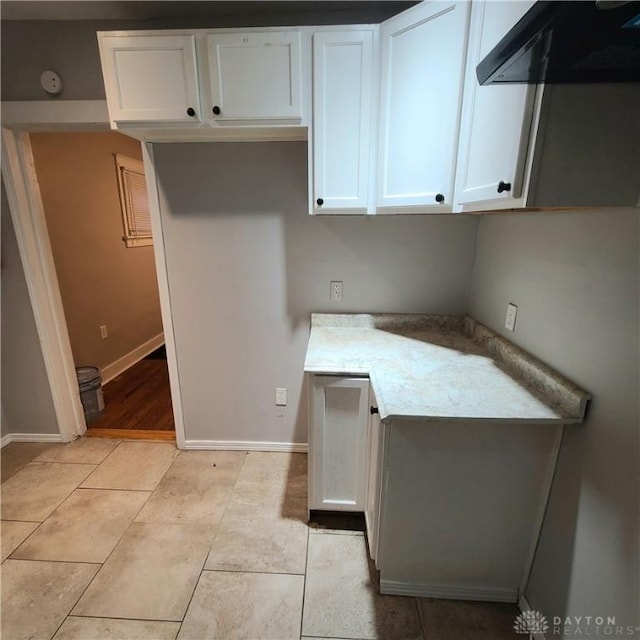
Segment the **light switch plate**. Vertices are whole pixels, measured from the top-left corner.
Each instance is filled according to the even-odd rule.
[[[512,303],[508,303],[505,324],[505,328],[510,331],[515,331],[515,326],[517,317],[518,307]]]

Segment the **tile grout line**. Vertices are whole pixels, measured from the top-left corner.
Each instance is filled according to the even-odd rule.
[[[93,466],[97,468],[102,462],[89,462],[71,461],[49,460],[33,460],[24,466],[28,466],[28,464],[50,464],[73,465],[89,465]]]
[[[204,567],[206,564],[211,549],[211,545],[206,554],[202,563],[200,571],[197,579],[194,584],[192,591],[186,606],[179,622],[180,625],[176,635],[176,639],[181,631],[185,619],[190,607],[196,591],[201,579],[204,572]],[[217,536],[217,530],[216,533]],[[215,541],[215,535],[214,538]]]
[[[426,629],[421,608],[418,602],[418,598],[414,598],[417,610],[420,627],[423,640],[427,639]]]
[[[219,521],[216,525],[215,535],[214,535],[210,546],[205,557],[197,579],[181,620],[179,629],[175,637],[177,638],[180,634],[187,614],[198,586],[205,570],[205,568],[207,562],[216,538],[218,534],[219,527],[223,519],[229,502],[229,498],[227,498]],[[234,490],[246,461],[248,452],[246,452],[232,488],[229,490],[229,496]]]
[[[102,463],[94,464],[93,463],[94,469],[64,498],[45,519],[41,521],[38,525],[13,551],[6,559],[23,560],[25,559],[13,558],[13,554],[17,551],[35,534],[39,531],[39,530],[47,521],[52,516],[73,496],[76,491],[87,490],[98,490],[91,488],[84,488],[80,486]],[[61,562],[75,562],[73,561],[47,560],[34,560],[32,561]],[[103,462],[114,452],[117,446],[103,459]],[[93,464],[91,463],[55,463],[58,464]],[[87,562],[87,564],[98,564],[102,565],[104,563],[99,563]],[[122,535],[116,543],[116,546],[122,537]],[[27,523],[32,521],[23,521]],[[45,465],[47,462],[43,462]]]
[[[303,631],[306,590],[307,578],[309,559],[310,528],[308,524],[309,515],[309,511],[307,509],[307,539],[305,559],[305,565],[303,585],[302,602],[301,610],[300,627],[300,637],[302,638]]]
[[[99,464],[98,462],[98,467],[102,465],[106,460],[110,458],[120,446],[123,442],[122,440],[119,440],[113,448],[107,454]]]
[[[305,573],[278,572],[262,571],[250,570],[212,569],[203,569],[202,573],[206,572],[211,573],[227,573],[234,574],[239,573],[246,574],[265,575],[278,576],[276,575],[289,576],[300,576],[304,577]]]
[[[25,560],[20,558],[13,558],[13,554],[21,548],[32,536],[36,534],[39,530],[56,511],[66,502],[67,502],[76,491],[95,490],[97,489],[83,489],[79,487],[72,491],[54,511],[31,532],[6,559]],[[118,539],[114,545],[113,549],[118,545],[125,533],[126,533],[140,511],[148,501],[151,496],[152,492],[131,491],[137,493],[148,493],[147,499],[142,504],[138,510],[134,515],[132,520],[123,533]],[[103,565],[106,560],[103,562],[95,562],[64,560],[58,560],[38,559],[32,561],[57,562],[62,562],[94,564],[98,564]],[[110,490],[113,491],[125,491],[123,490]]]
[[[77,561],[61,560],[40,560],[30,559],[12,558],[10,557],[6,559],[10,559],[16,562],[29,562],[38,563],[49,562],[61,564],[71,564],[75,565],[79,564],[96,566],[103,564],[98,562]]]
[[[51,513],[46,516],[44,520],[40,521],[27,521],[13,520],[15,522],[20,522],[37,523],[38,525],[7,557],[3,562],[8,559],[17,560],[26,560],[24,559],[13,558],[13,554],[21,548],[33,535],[37,533],[47,520],[72,496],[74,492],[80,489],[80,484],[94,472],[101,463],[93,464],[94,468],[94,469],[86,475],[79,484],[55,507]],[[29,464],[36,461],[35,458],[23,466],[20,470],[25,468]],[[56,463],[59,464],[91,464],[93,463]],[[54,562],[57,560],[31,560],[34,561],[50,561]],[[109,456],[113,452],[109,452],[105,458]],[[99,563],[86,563],[89,564],[101,564]],[[42,461],[42,463],[50,463],[46,461]],[[10,522],[12,520],[0,520]],[[117,448],[117,444],[113,449]],[[66,562],[64,561],[56,561],[59,562]]]
[[[112,616],[100,616],[69,614],[65,619],[70,617],[77,618],[87,619],[104,620],[117,620],[130,621],[153,622],[180,624],[180,621],[176,620],[159,619],[145,618],[131,618]]]
[[[87,464],[95,466],[96,468],[102,464],[117,448],[122,441],[118,440],[115,445],[100,462],[81,462],[69,461],[47,460],[39,460],[38,458],[46,453],[46,451],[39,454],[34,458],[25,463],[25,464],[14,472],[10,477],[5,479],[2,483],[3,484],[13,477],[31,463],[46,464]],[[61,446],[71,445],[72,442],[68,443],[50,443],[54,447],[59,444]]]
[[[148,502],[173,463],[179,455],[179,452],[173,459],[171,463],[152,491],[148,492],[147,498],[133,517],[129,525],[122,534],[102,563],[99,563],[100,567],[94,575],[73,605],[56,631],[51,637],[53,638],[67,618],[74,613],[73,611],[99,574],[113,554],[115,550],[132,527],[135,522],[135,519],[142,509]],[[121,441],[103,461],[103,463],[115,452],[124,441]]]
[[[100,564],[100,568],[98,568],[83,590],[79,596],[69,609],[67,613],[64,616],[62,620],[55,630],[51,635],[49,639],[50,640],[54,638],[73,610],[88,588],[93,582],[95,578],[100,571],[102,565]],[[43,562],[41,561],[31,561],[34,562]],[[90,564],[89,562],[84,564]],[[76,563],[70,563],[73,564],[78,564]]]
[[[86,480],[95,470],[99,465],[89,465],[95,468],[89,472],[78,484],[55,505],[51,512],[47,514],[45,518],[41,521],[27,521],[13,520],[19,522],[38,522],[42,525],[67,501],[74,492],[80,488],[80,484]],[[26,539],[19,545],[21,546],[26,540]],[[52,464],[50,463],[40,463],[43,464]],[[2,519],[0,521],[6,521]]]
[[[178,449],[175,445],[174,447],[179,452],[173,457],[171,461],[152,489],[127,489],[111,488],[111,490],[120,490],[143,491],[150,491],[152,494],[158,487],[183,450]],[[119,443],[96,468],[92,473],[87,476],[83,482],[89,478],[100,466],[106,462],[125,441],[121,440]],[[97,489],[101,489],[110,490],[102,487],[94,487],[88,486],[86,487],[79,487],[77,488]],[[147,442],[145,443],[161,444],[165,445],[170,443],[156,442]],[[138,442],[140,441],[129,440],[128,442]]]
[[[41,524],[45,521],[44,520],[40,521],[41,520],[23,520],[8,518],[0,518],[0,522],[9,522],[24,523],[37,524]]]
[[[120,543],[125,536],[133,526],[135,524],[158,524],[163,525],[176,523],[152,523],[136,522],[135,518],[137,517],[144,507],[151,499],[170,469],[183,452],[179,449],[178,452],[174,457],[169,465],[155,486],[151,491],[146,491],[149,495],[134,516],[130,524],[120,537],[107,557],[101,565],[101,567],[96,573],[83,592],[80,597],[75,603],[65,618],[72,617],[100,617],[98,616],[73,616],[73,610],[80,600],[84,595]],[[208,552],[202,565],[198,579],[195,584],[185,611],[180,620],[156,620],[160,622],[176,622],[180,624],[176,637],[180,632],[183,622],[196,589],[202,574],[204,566],[208,557]],[[129,620],[134,618],[113,618],[118,619]],[[142,491],[140,490],[131,490],[134,491]]]
[[[80,490],[85,491],[85,490],[100,491],[116,491],[120,492],[143,493],[147,493],[151,495],[156,489],[128,489],[116,488],[94,487],[86,487],[78,486],[76,490]]]
[[[14,471],[10,476],[2,480],[0,484],[4,485],[7,481],[14,477],[17,473],[25,468],[29,464],[35,461],[38,456],[43,454],[44,451],[35,456],[35,457],[28,460]],[[39,443],[27,443],[29,442],[20,443],[16,442],[15,444],[41,444]],[[49,443],[51,446],[57,443]]]

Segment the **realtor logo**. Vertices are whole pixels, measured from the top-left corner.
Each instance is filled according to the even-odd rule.
[[[534,640],[534,634],[543,634],[549,629],[549,625],[545,617],[538,611],[530,610],[532,611],[526,611],[517,616],[514,623],[514,629],[517,634],[528,634],[530,640]]]

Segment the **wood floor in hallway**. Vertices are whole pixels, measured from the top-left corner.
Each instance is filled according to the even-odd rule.
[[[99,435],[98,431],[106,429],[113,430],[144,430],[147,436],[152,431],[166,432],[170,438],[175,430],[171,400],[168,370],[166,360],[158,359],[144,359],[108,383],[103,388],[105,403],[104,415],[89,424],[89,435]]]

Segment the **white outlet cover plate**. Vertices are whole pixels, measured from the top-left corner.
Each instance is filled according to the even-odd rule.
[[[343,297],[343,281],[330,281],[330,301],[342,301]]]
[[[508,303],[505,324],[505,328],[510,331],[515,331],[515,326],[517,317],[518,307],[512,303]]]
[[[275,401],[276,406],[287,406],[287,388],[275,388],[276,396],[276,403]]]

